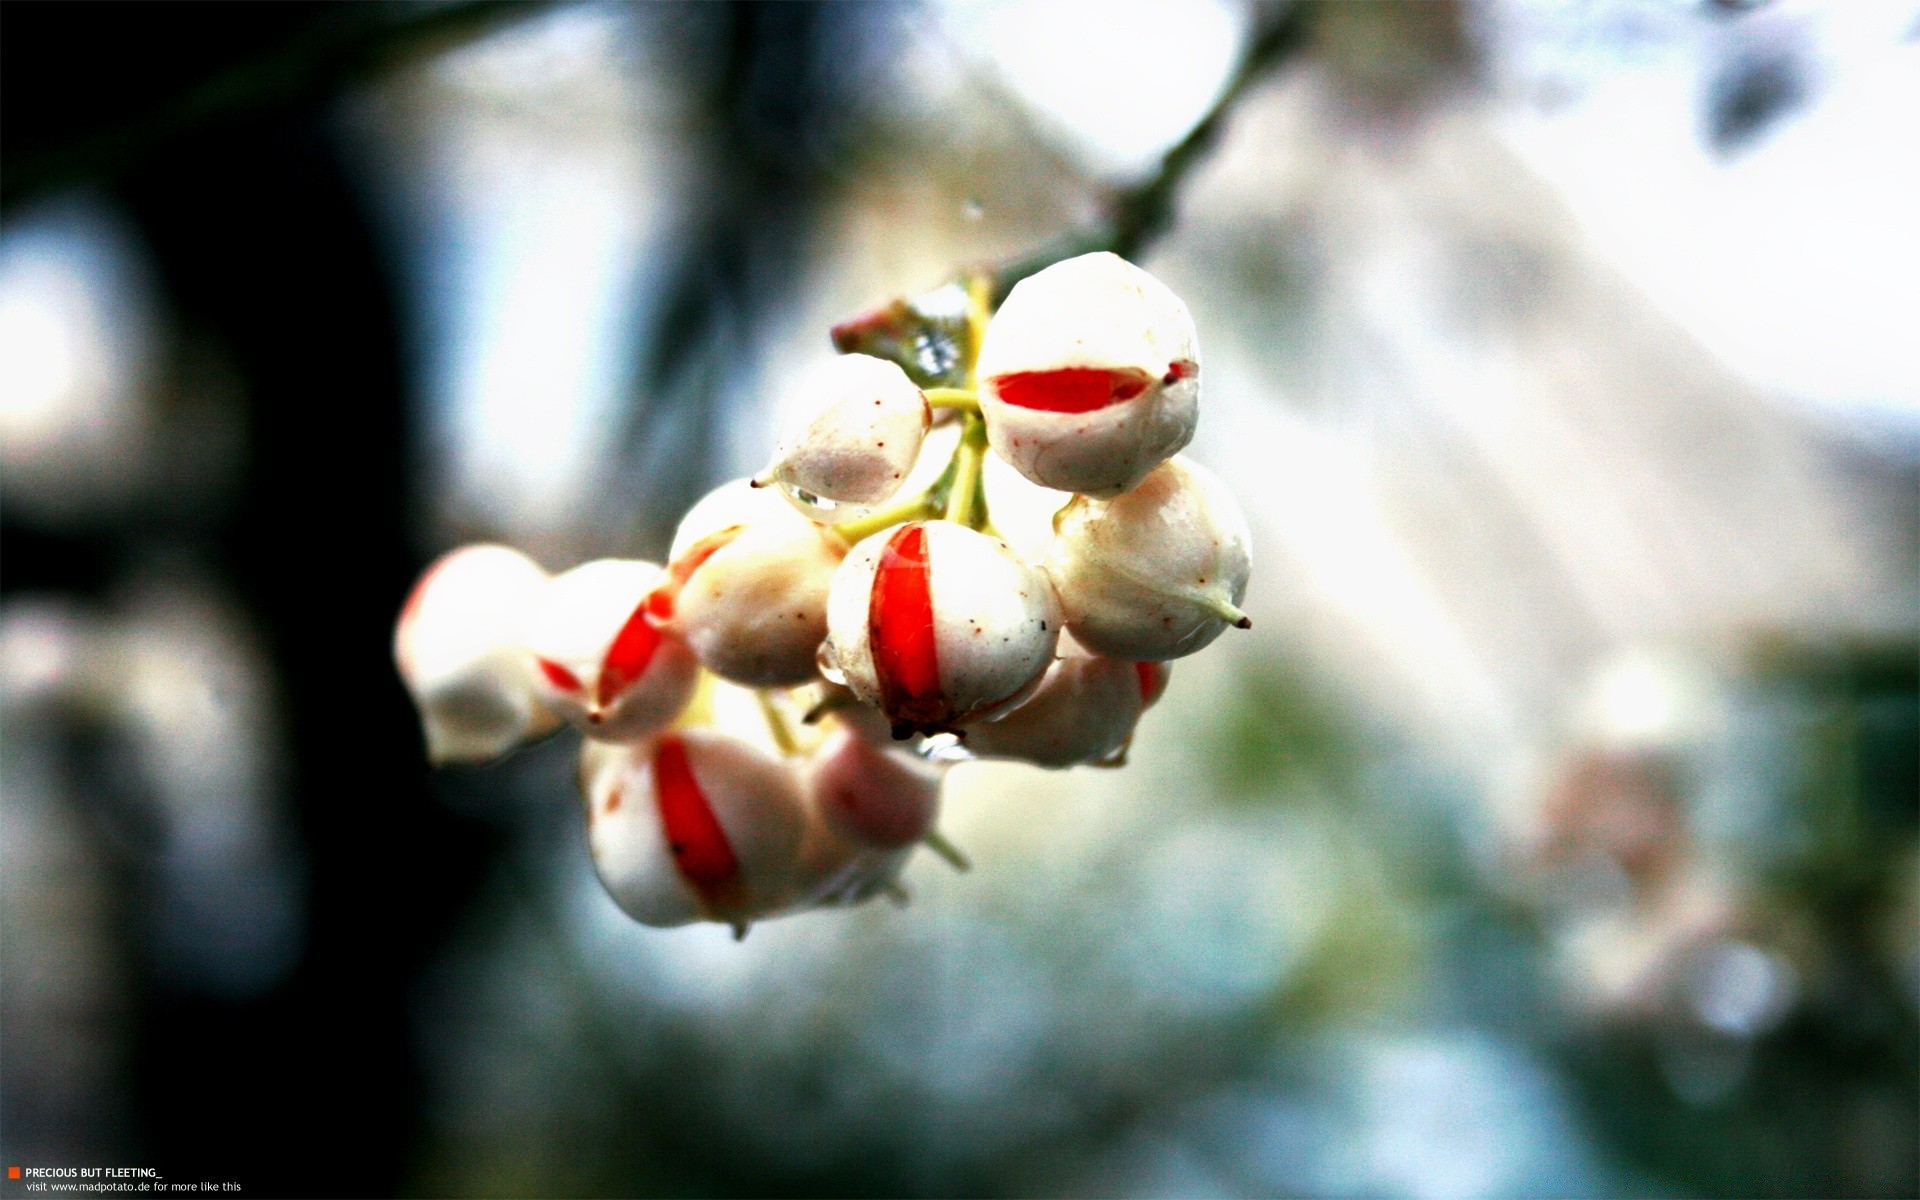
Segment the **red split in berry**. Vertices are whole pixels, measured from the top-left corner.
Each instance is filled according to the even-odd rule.
[[[1105,368],[1072,367],[1049,370],[1012,373],[995,378],[993,384],[1000,398],[1009,405],[1034,410],[1071,414],[1095,411],[1134,399],[1143,393],[1154,381],[1147,373],[1134,368],[1109,369]]]
[[[1165,687],[1169,676],[1169,671],[1165,664],[1152,661],[1143,661],[1134,663],[1136,671],[1143,708],[1150,706],[1158,699]]]
[[[737,895],[740,882],[739,862],[689,763],[684,740],[671,734],[661,739],[653,758],[655,793],[666,839],[678,870],[710,908],[725,904]]]
[[[869,641],[885,712],[898,724],[937,725],[949,716],[940,683],[925,526],[911,523],[892,534],[876,565],[869,607]]]
[[[611,643],[601,667],[598,682],[598,705],[603,708],[612,705],[622,693],[644,674],[659,646],[663,636],[646,618],[645,604],[634,610]]]

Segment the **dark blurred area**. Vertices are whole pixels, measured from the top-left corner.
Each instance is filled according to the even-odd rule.
[[[0,9],[0,1154],[9,1165],[134,1164],[265,1195],[697,1195],[1906,1196],[1920,1190],[1920,383],[1905,347],[1916,270],[1912,6],[1287,4],[53,4]],[[495,766],[431,772],[389,655],[394,613],[423,564],[460,541],[509,541],[556,570],[599,554],[659,555],[689,502],[765,457],[790,378],[849,312],[1097,231],[1157,177],[1169,182],[1166,230],[1141,255],[1195,310],[1213,388],[1195,452],[1243,495],[1256,531],[1255,637],[1184,665],[1124,772],[956,768],[948,824],[980,866],[966,877],[916,862],[913,905],[774,921],[737,948],[721,932],[630,927],[598,890],[581,847],[567,746],[550,741]],[[1164,159],[1231,83],[1242,52],[1279,21],[1304,21],[1299,46],[1244,80],[1203,159]]]

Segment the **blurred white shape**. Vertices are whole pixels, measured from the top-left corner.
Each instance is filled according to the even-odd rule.
[[[21,261],[18,253],[0,260],[0,356],[8,365],[7,387],[0,394],[0,432],[8,438],[49,439],[62,423],[62,407],[75,403],[77,393],[83,392],[81,354],[67,310],[84,304],[84,297],[70,297],[74,280],[63,278],[54,263]]]
[[[617,498],[605,480],[634,390],[646,291],[663,255],[686,168],[662,126],[678,117],[669,64],[645,63],[652,9],[585,4],[526,18],[405,74],[373,98],[367,110],[375,153],[385,157],[408,269],[418,337],[425,440],[437,488],[436,515],[461,530],[484,529],[539,552],[593,524],[599,506]]]
[[[1192,127],[1220,92],[1235,65],[1248,25],[1247,8],[1217,0],[1017,0],[950,0],[942,8],[943,24],[969,54],[986,58],[1015,91],[1045,119],[1062,129],[1094,167],[1124,174],[1144,171]]]
[[[1822,429],[1735,376],[1596,255],[1564,208],[1499,135],[1504,109],[1475,97],[1432,112],[1389,152],[1353,138],[1334,91],[1304,70],[1251,94],[1183,198],[1183,218],[1150,266],[1190,303],[1203,334],[1209,383],[1193,453],[1225,476],[1245,502],[1256,539],[1251,636],[1222,642],[1228,654],[1267,654],[1276,633],[1363,696],[1363,702],[1497,773],[1539,735],[1558,737],[1586,695],[1586,669],[1634,646],[1727,646],[1759,629],[1902,630],[1912,627],[1914,580],[1899,529],[1912,500]]]
[[[1607,661],[1594,676],[1580,730],[1602,745],[1679,748],[1697,741],[1713,728],[1716,700],[1713,691],[1701,674],[1679,657],[1632,650]]]
[[[1741,900],[1724,874],[1696,868],[1682,875],[1645,903],[1630,909],[1588,912],[1563,925],[1555,934],[1557,970],[1568,1002],[1589,1016],[1633,1019],[1666,1014],[1701,946],[1713,944],[1740,916]]]
[[[1734,1037],[1754,1038],[1776,1027],[1790,1010],[1796,989],[1792,970],[1779,958],[1749,943],[1730,939],[1711,945],[1690,973],[1687,982],[1690,1001],[1701,1022],[1714,1030]]]
[[[1805,107],[1730,161],[1717,157],[1698,135],[1701,82],[1716,66],[1718,21],[1704,15],[1667,12],[1665,21],[1642,19],[1639,41],[1609,41],[1607,22],[1621,20],[1622,4],[1593,5],[1572,22],[1590,35],[1587,53],[1615,54],[1607,69],[1589,72],[1579,98],[1551,108],[1510,108],[1499,125],[1509,143],[1558,190],[1600,252],[1736,371],[1781,396],[1830,406],[1872,434],[1894,429],[1908,445],[1920,439],[1920,376],[1913,369],[1909,334],[1920,300],[1920,240],[1911,221],[1920,201],[1920,44],[1903,35],[1915,15],[1908,0],[1822,6],[1784,5],[1740,20],[1771,26],[1743,36],[1805,41],[1822,85]],[[1509,39],[1525,40],[1527,24],[1505,6]]]
[[[0,612],[0,706],[14,712],[62,701],[90,663],[98,657],[95,626],[68,603],[50,598],[29,596],[13,599]]]
[[[148,390],[158,366],[154,307],[146,266],[137,238],[111,211],[93,203],[71,200],[35,210],[0,231],[0,469],[8,500],[39,517],[60,520],[115,506],[129,497],[142,481],[150,422]]]
[[[263,992],[290,971],[302,945],[301,885],[272,765],[280,753],[269,666],[236,612],[188,579],[151,584],[136,593],[121,629],[116,673],[116,713],[149,777],[166,835],[158,865],[159,891],[153,913],[160,974],[218,994],[243,997]]]
[[[1294,630],[1297,615],[1286,610],[1306,602],[1341,612],[1343,649],[1361,661],[1404,663],[1403,694],[1428,718],[1464,743],[1485,744],[1510,732],[1514,716],[1447,604],[1399,534],[1380,495],[1380,469],[1362,442],[1299,416],[1272,402],[1244,363],[1215,363],[1210,414],[1196,439],[1197,456],[1232,481],[1248,512],[1258,546],[1246,607],[1254,615],[1257,640],[1249,646],[1226,642],[1231,651],[1261,655],[1267,629]]]

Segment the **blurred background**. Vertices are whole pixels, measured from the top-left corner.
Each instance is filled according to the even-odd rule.
[[[923,3],[6,5],[0,39],[0,1153],[11,1165],[141,1164],[262,1194],[1367,1196],[1914,1196],[1920,1135],[1920,364],[1920,4],[1901,2],[1070,3],[927,0]],[[1180,663],[1121,772],[965,764],[950,776],[945,829],[977,863],[962,877],[925,854],[905,875],[914,903],[766,922],[739,946],[718,926],[659,933],[627,923],[592,880],[564,737],[487,768],[431,772],[388,655],[391,622],[416,571],[460,541],[507,540],[555,571],[601,554],[660,556],[680,511],[712,484],[763,465],[791,376],[830,351],[827,327],[863,307],[1110,230],[1145,197],[1167,202],[1135,252],[1193,308],[1209,371],[1195,455],[1234,485],[1255,529],[1254,628]],[[1182,140],[1220,102],[1212,140]]]

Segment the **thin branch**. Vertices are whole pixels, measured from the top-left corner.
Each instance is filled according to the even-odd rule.
[[[1116,195],[1104,225],[1059,241],[1033,255],[996,269],[992,276],[993,300],[996,307],[1019,280],[1065,258],[1105,250],[1133,259],[1167,229],[1175,213],[1178,194],[1194,168],[1214,146],[1233,111],[1251,87],[1298,52],[1306,44],[1309,24],[1306,3],[1290,3],[1255,33],[1234,74],[1208,111],[1177,144],[1166,152],[1154,174]]]

